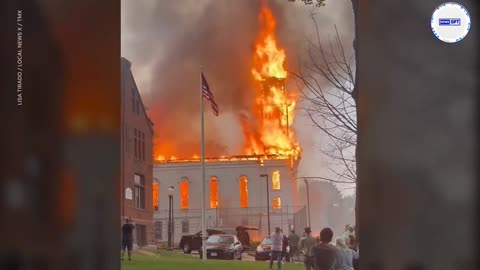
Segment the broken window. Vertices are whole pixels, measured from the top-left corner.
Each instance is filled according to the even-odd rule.
[[[180,182],[180,201],[181,209],[188,209],[189,207],[189,184],[188,180],[185,179]]]
[[[159,182],[155,181],[154,180],[152,187],[152,203],[153,209],[154,211],[158,211],[159,207]]]
[[[275,190],[280,190],[280,174],[278,170],[277,170],[273,172],[272,173],[272,189]]]
[[[277,198],[273,198],[272,203],[272,205],[273,209],[280,209],[281,207],[281,198],[279,197],[275,197]]]
[[[246,176],[241,176],[240,179],[239,183],[240,195],[240,207],[245,208],[249,207],[248,206],[248,180]]]
[[[218,179],[215,177],[211,177],[210,180],[210,207],[213,208],[217,208],[219,203],[218,196]]]

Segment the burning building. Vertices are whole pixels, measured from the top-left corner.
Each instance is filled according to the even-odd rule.
[[[251,235],[257,240],[267,234],[269,220],[271,228],[280,227],[287,231],[294,226],[294,213],[299,210],[296,199],[297,191],[296,173],[301,151],[291,127],[294,120],[295,97],[287,92],[286,86],[287,72],[284,67],[286,53],[280,47],[275,35],[276,22],[271,10],[263,4],[258,17],[260,28],[253,53],[251,73],[252,77],[252,88],[255,92],[250,111],[239,115],[238,124],[242,126],[245,144],[241,156],[206,157],[206,170],[205,181],[202,187],[202,173],[199,155],[184,159],[185,153],[166,153],[169,149],[163,149],[159,143],[155,150],[153,174],[154,178],[153,186],[154,222],[157,242],[166,241],[169,233],[169,197],[173,197],[173,228],[174,242],[178,242],[182,234],[192,234],[200,231],[202,218],[201,203],[206,205],[207,223],[208,227],[234,228],[239,225],[246,225],[258,227],[259,231]],[[202,188],[206,191],[206,201],[202,202]]]

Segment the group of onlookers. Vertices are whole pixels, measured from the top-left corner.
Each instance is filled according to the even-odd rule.
[[[333,232],[330,228],[325,228],[321,230],[319,237],[314,237],[310,228],[306,226],[302,239],[292,230],[287,239],[282,233],[280,228],[276,228],[274,233],[271,235],[272,243],[272,252],[270,260],[270,269],[272,269],[274,261],[277,261],[277,267],[281,270],[282,258],[284,257],[286,241],[290,247],[290,260],[298,259],[301,252],[304,256],[304,262],[305,270],[357,270],[358,266],[359,254],[357,248],[354,232],[354,227],[347,225],[345,233],[342,236],[335,239],[335,245],[332,244]]]

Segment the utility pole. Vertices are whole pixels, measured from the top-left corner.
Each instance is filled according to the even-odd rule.
[[[307,178],[303,178],[304,181],[306,186],[307,200],[307,216],[308,226],[311,227],[310,209],[310,205],[309,192],[309,185],[308,180]]]

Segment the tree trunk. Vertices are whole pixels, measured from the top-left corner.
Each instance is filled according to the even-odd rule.
[[[353,45],[355,57],[355,81],[353,90],[352,97],[355,103],[356,113],[357,127],[360,127],[359,122],[359,72],[359,8],[359,0],[351,0],[352,4],[353,11],[354,17],[354,38]],[[356,186],[355,209],[355,235],[357,239],[357,244],[360,237],[359,232],[359,192],[360,186],[359,175],[359,165],[358,161],[359,155],[359,146],[360,128],[358,128],[357,133],[357,142],[355,147],[356,181]]]

